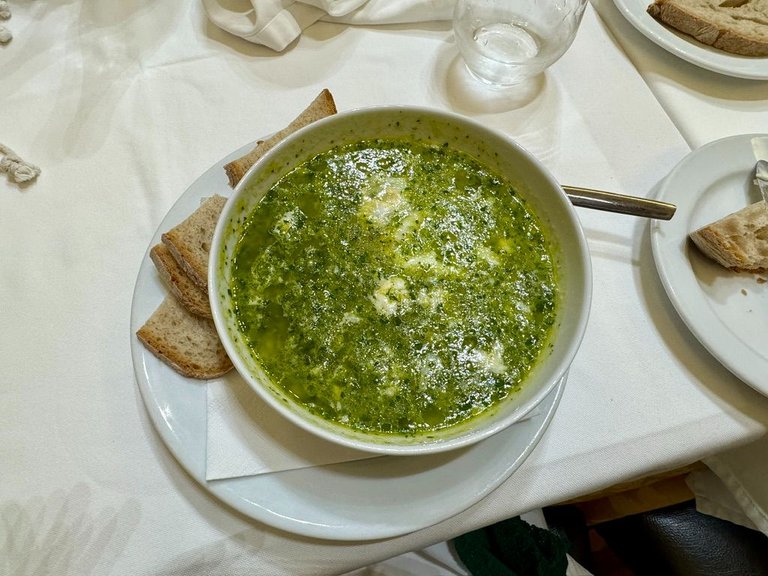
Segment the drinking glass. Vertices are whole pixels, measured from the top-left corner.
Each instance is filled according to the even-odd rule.
[[[457,0],[453,17],[453,24],[457,45],[467,67],[473,76],[490,85],[506,86],[517,84],[538,75],[562,56],[572,43],[581,21],[587,0]]]

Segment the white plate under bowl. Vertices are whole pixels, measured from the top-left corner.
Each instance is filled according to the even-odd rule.
[[[211,481],[206,481],[206,446],[207,420],[206,383],[183,378],[147,351],[134,335],[167,294],[148,255],[149,248],[160,241],[160,234],[184,219],[198,206],[202,198],[215,194],[227,196],[231,193],[222,165],[248,152],[254,145],[247,145],[214,165],[190,186],[166,215],[149,245],[138,274],[131,310],[131,350],[138,386],[147,411],[161,439],[185,470],[205,489],[248,517],[280,529],[304,536],[336,540],[355,541],[393,537],[428,527],[456,515],[477,502],[505,481],[523,462],[533,450],[551,422],[565,387],[565,377],[539,405],[532,416],[471,447],[429,456],[382,456],[365,460],[263,475]]]
[[[734,77],[759,80],[768,79],[768,57],[750,57],[733,54],[716,49],[699,42],[692,37],[676,31],[660,23],[647,13],[647,8],[654,0],[613,0],[616,6],[627,20],[639,31],[656,44],[682,59],[707,70]]]
[[[689,233],[760,199],[759,191],[753,182],[755,162],[758,156],[768,159],[768,134],[752,134],[730,137],[713,142],[694,151],[684,158],[660,184],[658,199],[677,204],[677,212],[670,221],[654,221],[651,225],[651,242],[657,269],[670,300],[689,329],[708,351],[736,376],[763,394],[768,396],[768,339],[765,334],[768,323],[768,283],[759,283],[758,278],[767,276],[728,271],[701,254],[688,238]]]

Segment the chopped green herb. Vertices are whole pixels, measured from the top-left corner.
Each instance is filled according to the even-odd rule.
[[[518,389],[546,345],[552,330],[558,301],[554,253],[542,224],[510,185],[469,156],[448,146],[396,139],[366,141],[337,147],[318,155],[288,173],[267,194],[246,221],[233,263],[233,308],[249,348],[271,379],[313,412],[350,428],[387,434],[429,432],[471,419]]]

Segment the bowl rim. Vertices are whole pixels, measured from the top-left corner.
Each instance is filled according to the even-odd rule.
[[[214,324],[220,339],[237,372],[258,395],[264,401],[294,424],[305,430],[333,443],[375,454],[404,455],[432,454],[466,447],[492,435],[527,417],[568,372],[583,340],[591,307],[592,287],[592,273],[590,256],[582,225],[575,210],[561,186],[544,164],[509,135],[463,115],[441,109],[411,105],[376,105],[349,109],[318,120],[285,137],[250,167],[233,190],[220,214],[211,244],[208,272],[208,290]],[[480,429],[470,423],[466,431],[445,439],[401,444],[393,444],[372,440],[377,437],[394,437],[354,431],[356,436],[365,436],[371,440],[352,438],[331,430],[343,426],[324,420],[329,426],[319,426],[288,408],[259,382],[243,363],[238,349],[231,340],[218,290],[221,249],[230,215],[237,202],[250,186],[255,175],[308,133],[323,130],[326,125],[344,122],[356,117],[396,113],[415,114],[468,127],[497,137],[534,167],[559,197],[575,233],[575,240],[580,259],[583,280],[578,287],[584,292],[578,307],[575,336],[566,346],[557,370],[521,409],[504,418],[498,418]],[[468,421],[473,424],[482,414]],[[298,408],[307,412],[297,401]]]

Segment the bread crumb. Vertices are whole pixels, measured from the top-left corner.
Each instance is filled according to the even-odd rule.
[[[742,287],[741,292],[743,295],[747,295],[747,290],[743,288]]]
[[[762,284],[767,282],[768,280],[762,277],[757,277],[756,281],[757,281],[758,284]]]

